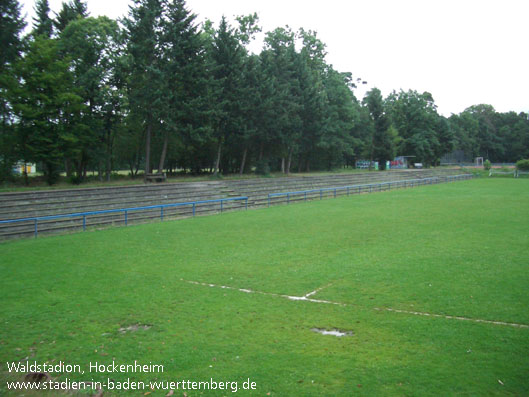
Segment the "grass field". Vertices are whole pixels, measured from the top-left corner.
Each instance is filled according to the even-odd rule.
[[[295,396],[404,395],[529,395],[529,328],[512,325],[529,325],[529,180],[479,179],[468,181],[276,207],[266,209],[0,244],[0,322],[1,394],[8,394],[6,380],[20,380],[24,374],[8,373],[7,362],[21,361],[78,364],[86,373],[50,374],[55,380],[104,381],[195,381],[238,382],[238,390],[176,390],[174,396],[219,395]],[[89,363],[128,364],[135,362],[164,365],[164,373],[89,373]],[[312,328],[353,332],[344,338],[316,333]],[[128,391],[126,395],[167,395],[168,391],[147,388],[142,391]],[[241,390],[246,379],[256,383],[253,391]],[[510,324],[496,324],[472,320],[496,321]],[[306,297],[295,301],[286,296]],[[440,316],[426,316],[412,313],[428,313]],[[461,316],[469,321],[444,316]]]

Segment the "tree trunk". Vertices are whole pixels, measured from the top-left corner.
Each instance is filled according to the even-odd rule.
[[[108,182],[110,182],[111,175],[112,169],[112,148],[113,144],[112,139],[112,133],[110,129],[108,129],[107,136],[107,141],[106,160],[106,164],[105,168],[106,180]]]
[[[243,157],[241,162],[240,171],[240,175],[242,176],[244,172],[246,160],[247,155],[247,151],[248,151],[247,147],[245,147],[243,153]]]
[[[103,168],[101,159],[99,159],[97,169],[98,167],[98,178],[99,182],[102,182],[103,180]]]
[[[164,134],[164,138],[162,151],[158,167],[158,173],[162,175],[163,171],[165,161],[166,153],[167,153],[168,141],[169,135],[167,131],[165,131]]]
[[[66,158],[65,161],[65,170],[67,178],[70,178],[72,175],[72,173],[70,159]]]
[[[285,174],[285,159],[283,156],[281,159],[281,170],[282,174]]]
[[[263,154],[264,146],[263,142],[261,142],[260,147],[259,157],[259,161],[262,161],[263,157]]]
[[[145,149],[146,153],[145,160],[145,176],[150,173],[150,156],[151,136],[151,125],[149,121],[148,121],[146,133],[146,145]]]
[[[219,139],[218,145],[217,156],[214,171],[214,176],[217,176],[219,169],[220,162],[221,158],[221,140]]]
[[[29,182],[27,170],[27,164],[25,160],[24,163],[24,171],[23,173],[25,186],[29,186]]]
[[[291,164],[292,158],[293,150],[294,149],[290,148],[288,158],[286,172],[287,175],[291,174],[290,173]]]
[[[373,166],[374,148],[374,131],[373,133],[371,143],[370,153],[370,157],[369,170],[371,171],[373,167],[372,164]]]

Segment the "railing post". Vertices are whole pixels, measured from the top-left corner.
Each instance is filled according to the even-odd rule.
[[[245,208],[247,211],[248,207],[248,197],[246,197],[245,202]]]
[[[304,200],[306,203],[307,199],[307,193],[305,190],[304,195]]]
[[[35,218],[34,229],[34,233],[36,239],[38,235],[38,219]]]
[[[349,189],[350,189],[348,185],[347,190],[347,196],[349,196]]]
[[[322,197],[323,189],[320,189],[320,200],[322,200]]]
[[[270,194],[268,194],[268,207],[270,207],[270,205],[271,199]]]
[[[194,218],[195,215],[195,207],[196,203],[194,201],[192,204],[192,212]]]
[[[334,198],[338,197],[337,196],[337,190],[335,187],[334,192]]]
[[[222,214],[223,210],[223,201],[221,198],[220,202],[221,206],[220,207],[220,211]]]
[[[128,224],[128,212],[129,211],[125,210],[125,226],[129,225]]]
[[[86,215],[83,215],[83,231],[86,231]]]
[[[164,207],[162,206],[160,207],[161,211],[161,221],[163,221],[164,213]]]

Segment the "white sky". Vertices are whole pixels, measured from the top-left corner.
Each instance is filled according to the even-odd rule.
[[[264,32],[286,24],[296,30],[300,27],[317,31],[319,38],[327,45],[328,61],[339,71],[351,73],[368,81],[367,89],[377,86],[387,96],[392,90],[411,89],[432,93],[440,112],[446,116],[460,112],[471,105],[484,103],[493,105],[497,111],[529,111],[529,48],[528,44],[529,32],[529,1],[524,0],[265,0],[187,0],[187,7],[198,16],[198,21],[208,18],[217,23],[223,14],[231,20],[233,16],[257,12]],[[115,18],[128,14],[129,0],[87,0],[91,16],[104,15]],[[33,15],[33,0],[20,0],[29,18]],[[48,0],[53,11],[59,11],[62,0]],[[365,89],[358,89],[355,93],[360,100],[363,96]]]

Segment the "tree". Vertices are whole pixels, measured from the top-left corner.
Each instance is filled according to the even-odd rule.
[[[262,80],[262,74],[260,60],[257,55],[252,55],[245,58],[242,73],[242,88],[240,96],[241,129],[237,137],[237,142],[232,142],[242,150],[241,159],[239,169],[239,174],[242,175],[249,164],[248,153],[251,148],[258,141],[260,130],[260,119],[262,112],[258,111],[266,105],[266,98],[263,97],[261,88]]]
[[[120,121],[124,99],[124,80],[123,71],[120,67],[123,49],[120,30],[116,22],[106,17],[94,18],[90,17],[71,21],[61,34],[59,45],[64,55],[71,59],[71,65],[74,76],[74,83],[86,106],[86,110],[82,116],[83,123],[87,128],[77,130],[78,146],[69,151],[67,161],[71,160],[76,163],[77,177],[82,178],[86,169],[88,162],[95,161],[101,178],[101,170],[105,167],[106,179],[110,179],[113,146],[115,135]]]
[[[380,90],[376,88],[374,88],[367,92],[363,100],[363,104],[368,108],[373,126],[372,130],[372,134],[369,152],[370,152],[370,161],[378,161],[381,169],[385,168],[386,161],[391,160],[394,156],[394,149],[391,134],[390,136],[389,129],[390,125],[384,107],[384,102]]]
[[[145,175],[149,174],[151,170],[151,140],[154,129],[158,127],[166,112],[164,108],[166,104],[167,82],[163,70],[163,43],[161,39],[162,29],[163,5],[160,0],[134,0],[134,6],[130,8],[129,17],[124,20],[128,40],[127,48],[130,61],[129,65],[130,75],[128,82],[128,93],[131,111],[135,113],[145,129]]]
[[[504,147],[500,137],[498,129],[499,123],[499,118],[494,108],[491,105],[482,104],[469,107],[464,112],[477,121],[477,141],[479,145],[479,152],[481,156],[485,157],[493,162],[500,161],[504,153]]]
[[[85,18],[89,16],[86,3],[82,0],[71,0],[68,3],[64,2],[62,3],[62,7],[58,14],[56,14],[56,18],[53,23],[60,34],[66,28],[69,23],[79,18]]]
[[[18,160],[16,152],[13,149],[15,145],[14,116],[12,105],[9,99],[17,84],[13,69],[13,64],[20,58],[23,47],[23,42],[20,35],[25,26],[25,23],[20,15],[21,8],[17,0],[4,0],[0,2],[0,182],[11,175],[12,165]]]
[[[331,169],[337,165],[341,165],[355,154],[355,141],[353,135],[353,129],[359,118],[359,113],[356,99],[352,91],[351,75],[348,73],[341,73],[328,66],[323,82],[325,90],[325,101],[323,111],[323,133],[320,139],[319,147],[323,149],[324,159],[327,169]]]
[[[30,44],[26,54],[15,66],[16,74],[20,82],[15,94],[14,109],[19,122],[18,127],[18,143],[24,161],[42,162],[44,174],[49,185],[57,181],[66,143],[77,140],[75,136],[68,127],[68,121],[74,118],[82,109],[81,98],[75,94],[75,89],[73,85],[73,77],[69,70],[68,62],[61,59],[56,40],[48,39],[43,36],[38,36]]]
[[[240,98],[242,91],[242,74],[244,58],[245,53],[232,28],[228,24],[224,16],[222,18],[219,27],[214,37],[211,52],[211,56],[213,63],[213,83],[215,88],[214,97],[216,105],[214,109],[214,132],[217,142],[217,152],[214,169],[214,174],[218,174],[221,158],[222,146],[230,139],[230,135],[234,133],[242,130]]]
[[[458,115],[452,115],[449,119],[450,127],[454,134],[454,145],[455,149],[463,151],[468,158],[476,158],[479,154],[478,133],[479,127],[479,123],[473,116],[468,113],[463,112]]]
[[[428,166],[435,164],[441,151],[439,137],[439,118],[433,98],[429,92],[420,93],[411,90],[406,92],[401,90],[399,93],[394,92],[387,97],[386,104],[391,121],[397,131],[401,139],[398,149],[400,154],[407,155],[414,155],[417,162],[421,162]]]
[[[277,28],[273,31],[266,34],[264,51],[260,54],[267,86],[264,88],[269,92],[264,94],[269,97],[270,101],[263,121],[266,126],[266,131],[261,144],[266,142],[271,149],[275,149],[275,154],[281,158],[281,171],[288,172],[285,168],[285,158],[290,158],[299,145],[302,128],[301,112],[302,108],[302,93],[298,76],[302,65],[295,47],[295,36],[289,27]]]
[[[175,0],[168,3],[162,25],[163,33],[161,39],[163,43],[162,73],[167,84],[166,103],[162,131],[163,135],[162,148],[159,158],[158,172],[162,172],[165,164],[170,138],[174,141],[186,133],[200,136],[200,117],[204,115],[207,104],[207,91],[209,82],[206,75],[204,44],[200,34],[194,23],[196,17],[186,9],[184,0]]]
[[[49,15],[50,11],[48,0],[37,0],[34,7],[36,16],[33,19],[34,23],[33,30],[32,34],[35,36],[39,35],[43,35],[48,38],[51,38],[53,31],[53,22]]]
[[[295,78],[299,83],[299,111],[300,123],[299,128],[300,132],[299,141],[299,167],[303,163],[307,171],[318,159],[320,152],[329,150],[335,143],[333,141],[335,129],[331,122],[326,122],[326,116],[330,115],[329,110],[325,109],[329,98],[326,94],[324,79],[326,79],[327,66],[325,62],[326,51],[325,46],[316,36],[316,32],[300,29],[296,34],[302,45],[299,55],[295,58],[296,70]],[[290,171],[291,159],[294,147],[290,146],[287,165],[287,175]]]

